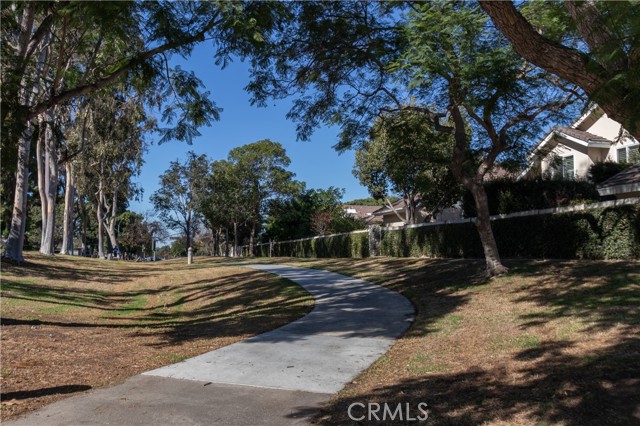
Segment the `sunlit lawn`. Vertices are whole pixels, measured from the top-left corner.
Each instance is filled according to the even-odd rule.
[[[283,325],[305,314],[313,305],[312,298],[301,287],[268,273],[210,262],[199,258],[189,267],[184,260],[143,263],[112,261],[63,256],[49,257],[28,253],[24,267],[2,263],[1,307],[2,327],[2,418],[8,418],[76,392],[121,381],[137,373],[181,360]]]

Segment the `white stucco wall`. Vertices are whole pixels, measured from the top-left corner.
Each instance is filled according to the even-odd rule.
[[[611,119],[605,114],[604,114],[592,124],[588,126],[588,122],[583,123],[577,126],[577,129],[580,130],[586,131],[595,135],[600,136],[606,138],[610,140],[615,140],[618,136],[620,132],[621,125],[617,122]]]
[[[589,156],[589,148],[574,142],[563,139],[541,162],[541,168],[543,175],[550,173],[550,169],[556,157],[563,157],[573,155],[574,159],[574,176],[577,178],[585,178],[588,172],[589,167],[594,164],[594,160]],[[605,157],[606,149],[596,149],[592,148],[591,150],[604,151],[595,156],[599,158]]]
[[[622,147],[637,145],[639,143],[632,137],[624,132],[621,135],[621,125],[617,122],[608,117],[605,113],[593,123],[586,121],[577,127],[579,130],[583,130],[588,132],[608,139],[616,142],[607,151],[595,149],[589,152],[590,157],[593,153],[592,161],[618,161],[617,154],[617,150]],[[600,155],[604,152],[604,158]]]

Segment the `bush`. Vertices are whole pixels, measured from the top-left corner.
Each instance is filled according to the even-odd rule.
[[[578,199],[587,202],[599,201],[599,195],[594,184],[590,182],[577,180],[565,180],[531,179],[514,180],[510,178],[502,178],[485,183],[485,189],[488,196],[490,215],[505,214],[522,211],[552,208],[571,205],[573,201]],[[466,191],[463,197],[463,212],[466,217],[473,217],[477,215],[474,201],[470,192]]]
[[[483,256],[483,252],[475,225],[471,223],[464,223],[460,224],[438,225],[424,227],[408,228],[397,230],[382,230],[381,255],[395,257],[418,257],[422,256],[452,258],[477,258]]]
[[[519,217],[491,221],[501,257],[514,258],[621,259],[640,259],[640,205],[628,205],[615,207],[576,212]],[[483,258],[483,253],[478,234],[473,223],[463,223],[383,231],[381,246],[383,255],[398,257],[414,256],[466,258]]]
[[[629,167],[632,164],[624,163],[618,163],[610,161],[594,163],[589,169],[589,180],[596,185],[601,183]]]
[[[362,258],[369,257],[369,233],[363,232],[364,233],[348,234],[286,242],[274,242],[272,255],[276,257],[307,257],[330,258]],[[258,256],[266,257],[269,256],[269,245],[265,244],[258,247],[256,251]]]
[[[626,205],[614,207],[574,212],[509,218],[491,221],[501,257],[508,258],[622,259],[640,259],[640,205]],[[443,224],[394,230],[382,229],[380,245],[382,256],[401,257],[483,258],[483,251],[475,224],[469,222],[457,224]],[[359,233],[273,244],[273,256],[296,257],[343,257],[360,258],[369,257],[369,233]],[[257,256],[269,257],[269,247],[268,244],[257,247]]]

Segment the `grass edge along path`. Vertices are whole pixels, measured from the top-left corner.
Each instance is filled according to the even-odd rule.
[[[1,338],[0,342],[2,395],[1,420],[8,420],[63,398],[94,388],[116,384],[134,375],[213,350],[281,326],[305,315],[313,308],[313,299],[304,289],[288,280],[267,273],[199,258],[189,267],[184,260],[143,263],[98,260],[64,256],[49,257],[27,252],[24,267],[2,262],[2,281],[0,286]]]

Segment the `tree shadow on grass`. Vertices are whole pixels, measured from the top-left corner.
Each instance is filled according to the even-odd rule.
[[[350,404],[387,403],[393,408],[400,404],[409,403],[415,416],[419,402],[427,403],[429,408],[428,425],[474,425],[502,422],[510,424],[523,415],[517,424],[560,424],[568,426],[632,425],[640,423],[640,400],[638,392],[640,388],[640,338],[631,338],[585,357],[577,357],[567,353],[571,343],[555,343],[522,351],[516,357],[530,362],[519,372],[522,376],[516,380],[497,367],[492,369],[477,369],[449,374],[433,374],[376,389],[368,394],[341,397],[325,405],[315,419],[321,425],[345,425],[356,424],[399,425],[408,423],[397,418],[393,421],[353,421],[347,416]],[[303,413],[292,413],[293,417]]]
[[[0,317],[2,326],[37,325],[55,326],[65,328],[99,328],[132,329],[132,336],[154,336],[160,339],[154,346],[168,346],[202,338],[233,337],[263,332],[287,323],[307,313],[312,307],[308,302],[308,297],[295,286],[282,279],[274,277],[265,278],[264,274],[256,271],[244,271],[223,276],[191,281],[180,285],[169,285],[152,289],[143,289],[124,292],[103,292],[97,295],[84,293],[79,290],[3,281],[3,299],[23,299],[60,305],[90,308],[107,312],[102,316],[90,316],[84,321],[79,321],[73,316],[45,316],[41,319]],[[125,303],[140,297],[154,296],[161,293],[170,294],[167,304],[157,300],[144,306],[127,309]]]
[[[86,262],[78,263],[72,263],[65,259],[68,262],[52,263],[53,258],[47,258],[47,263],[39,262],[37,257],[34,261],[26,261],[19,265],[14,264],[4,261],[2,263],[2,268],[4,273],[11,273],[17,276],[27,274],[31,277],[38,278],[43,278],[55,281],[84,281],[89,282],[93,281],[115,285],[125,283],[134,278],[141,277],[146,277],[151,278],[161,272],[150,268],[145,268],[135,267],[128,262],[120,264],[106,260],[100,261],[93,259],[81,259]]]
[[[517,260],[506,262],[512,269],[511,276],[499,284],[504,291],[513,294],[515,303],[533,303],[539,307],[522,315],[523,328],[543,325],[548,322],[565,317],[587,321],[583,332],[605,331],[616,327],[622,337],[598,350],[578,349],[570,340],[550,341],[515,353],[511,363],[516,370],[510,374],[504,367],[479,367],[447,374],[428,374],[412,380],[394,381],[367,394],[350,396],[350,390],[327,405],[316,419],[321,425],[344,424],[408,424],[404,421],[353,421],[346,416],[351,403],[387,402],[393,408],[399,403],[410,402],[415,409],[419,402],[427,402],[430,408],[428,424],[441,425],[514,424],[613,425],[640,424],[640,342],[637,331],[640,302],[640,272],[634,262],[619,263],[599,262],[553,261],[547,262]],[[418,259],[410,260],[378,259],[376,263],[369,261],[354,263],[348,260],[308,261],[312,265],[379,282],[410,297],[421,313],[407,336],[419,337],[433,332],[436,321],[469,301],[469,293],[456,291],[494,285],[481,277],[482,262],[446,260],[433,261]]]
[[[8,392],[0,394],[1,401],[20,400],[34,398],[38,398],[46,396],[54,395],[69,394],[86,391],[92,389],[92,387],[87,385],[66,385],[62,386],[58,386],[26,391]]]
[[[612,264],[616,268],[607,270],[607,262],[554,261],[552,262],[537,262],[534,267],[527,264],[514,268],[514,273],[529,279],[530,284],[513,291],[518,293],[517,302],[533,302],[544,309],[539,312],[530,313],[522,317],[526,321],[524,328],[538,326],[558,318],[573,317],[585,321],[587,331],[594,332],[608,329],[612,327],[634,327],[640,324],[640,265],[632,262],[617,262]]]
[[[200,299],[219,297],[225,290],[218,287],[235,280],[242,281],[251,277],[251,272],[239,273],[193,281],[178,285],[169,284],[152,288],[144,288],[128,291],[109,291],[53,286],[10,278],[2,278],[2,297],[6,300],[18,300],[73,307],[94,309],[104,311],[118,311],[123,309],[123,305],[138,297],[143,296],[147,297],[179,291],[183,292],[188,295],[178,298],[170,303],[161,306],[139,307],[134,310],[138,313],[143,313],[147,311],[156,311],[160,308],[166,309],[175,307],[188,302],[194,302]],[[121,320],[123,318],[109,317],[104,318]],[[94,321],[89,325],[95,325]]]

